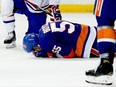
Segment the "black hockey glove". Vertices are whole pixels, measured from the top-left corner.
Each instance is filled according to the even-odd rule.
[[[47,52],[46,52],[39,47],[41,46],[38,46],[33,48],[33,53],[35,56],[36,57],[48,57]]]

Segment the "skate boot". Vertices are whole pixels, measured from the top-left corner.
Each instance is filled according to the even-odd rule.
[[[89,83],[98,84],[107,85],[111,85],[112,83],[113,68],[113,66],[109,61],[107,57],[107,59],[105,58],[101,58],[101,61],[99,65],[95,71],[95,69],[86,71],[85,74],[87,77],[87,79],[85,81]]]
[[[7,37],[4,41],[4,44],[6,44],[6,47],[7,49],[16,47],[16,36],[15,31],[11,31],[13,32],[9,32]]]

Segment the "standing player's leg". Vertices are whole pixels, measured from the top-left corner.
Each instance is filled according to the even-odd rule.
[[[37,33],[38,35],[39,31],[39,30],[42,26],[43,25],[47,22],[46,21],[47,16],[45,12],[39,13],[35,13],[27,12],[26,15],[28,19],[28,29],[26,33],[28,34],[31,33]]]
[[[97,38],[98,48],[100,55],[100,60],[99,64],[96,69],[90,70],[86,72],[86,75],[90,77],[94,77],[93,81],[92,79],[85,80],[88,82],[93,83],[104,84],[108,84],[106,85],[112,84],[111,76],[113,75],[113,67],[114,53],[115,43],[115,39],[116,37],[114,27],[113,29],[114,24],[114,20],[106,18],[98,17],[97,16],[98,26],[98,31],[97,31],[98,33]]]
[[[14,32],[15,24],[15,19],[13,11],[14,7],[14,3],[13,0],[2,0],[1,5],[1,12],[4,25],[7,31],[7,35],[8,34],[6,39],[4,40],[4,44],[7,44],[6,48],[11,48],[16,46],[15,43],[16,39],[15,30]]]

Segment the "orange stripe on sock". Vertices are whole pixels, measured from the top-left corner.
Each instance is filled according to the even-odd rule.
[[[98,37],[96,38],[100,39],[103,38],[116,39],[115,30],[111,28],[108,28],[104,29],[100,29],[98,32]]]
[[[88,26],[84,25],[81,25],[82,29],[79,37],[77,41],[76,48],[76,52],[75,52],[78,57],[81,57],[82,55],[83,47],[88,33]]]

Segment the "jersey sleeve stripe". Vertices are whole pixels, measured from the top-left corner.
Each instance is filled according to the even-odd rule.
[[[105,0],[97,0],[96,5],[95,12],[96,16],[100,16],[101,14],[102,7],[103,5],[103,1]]]

